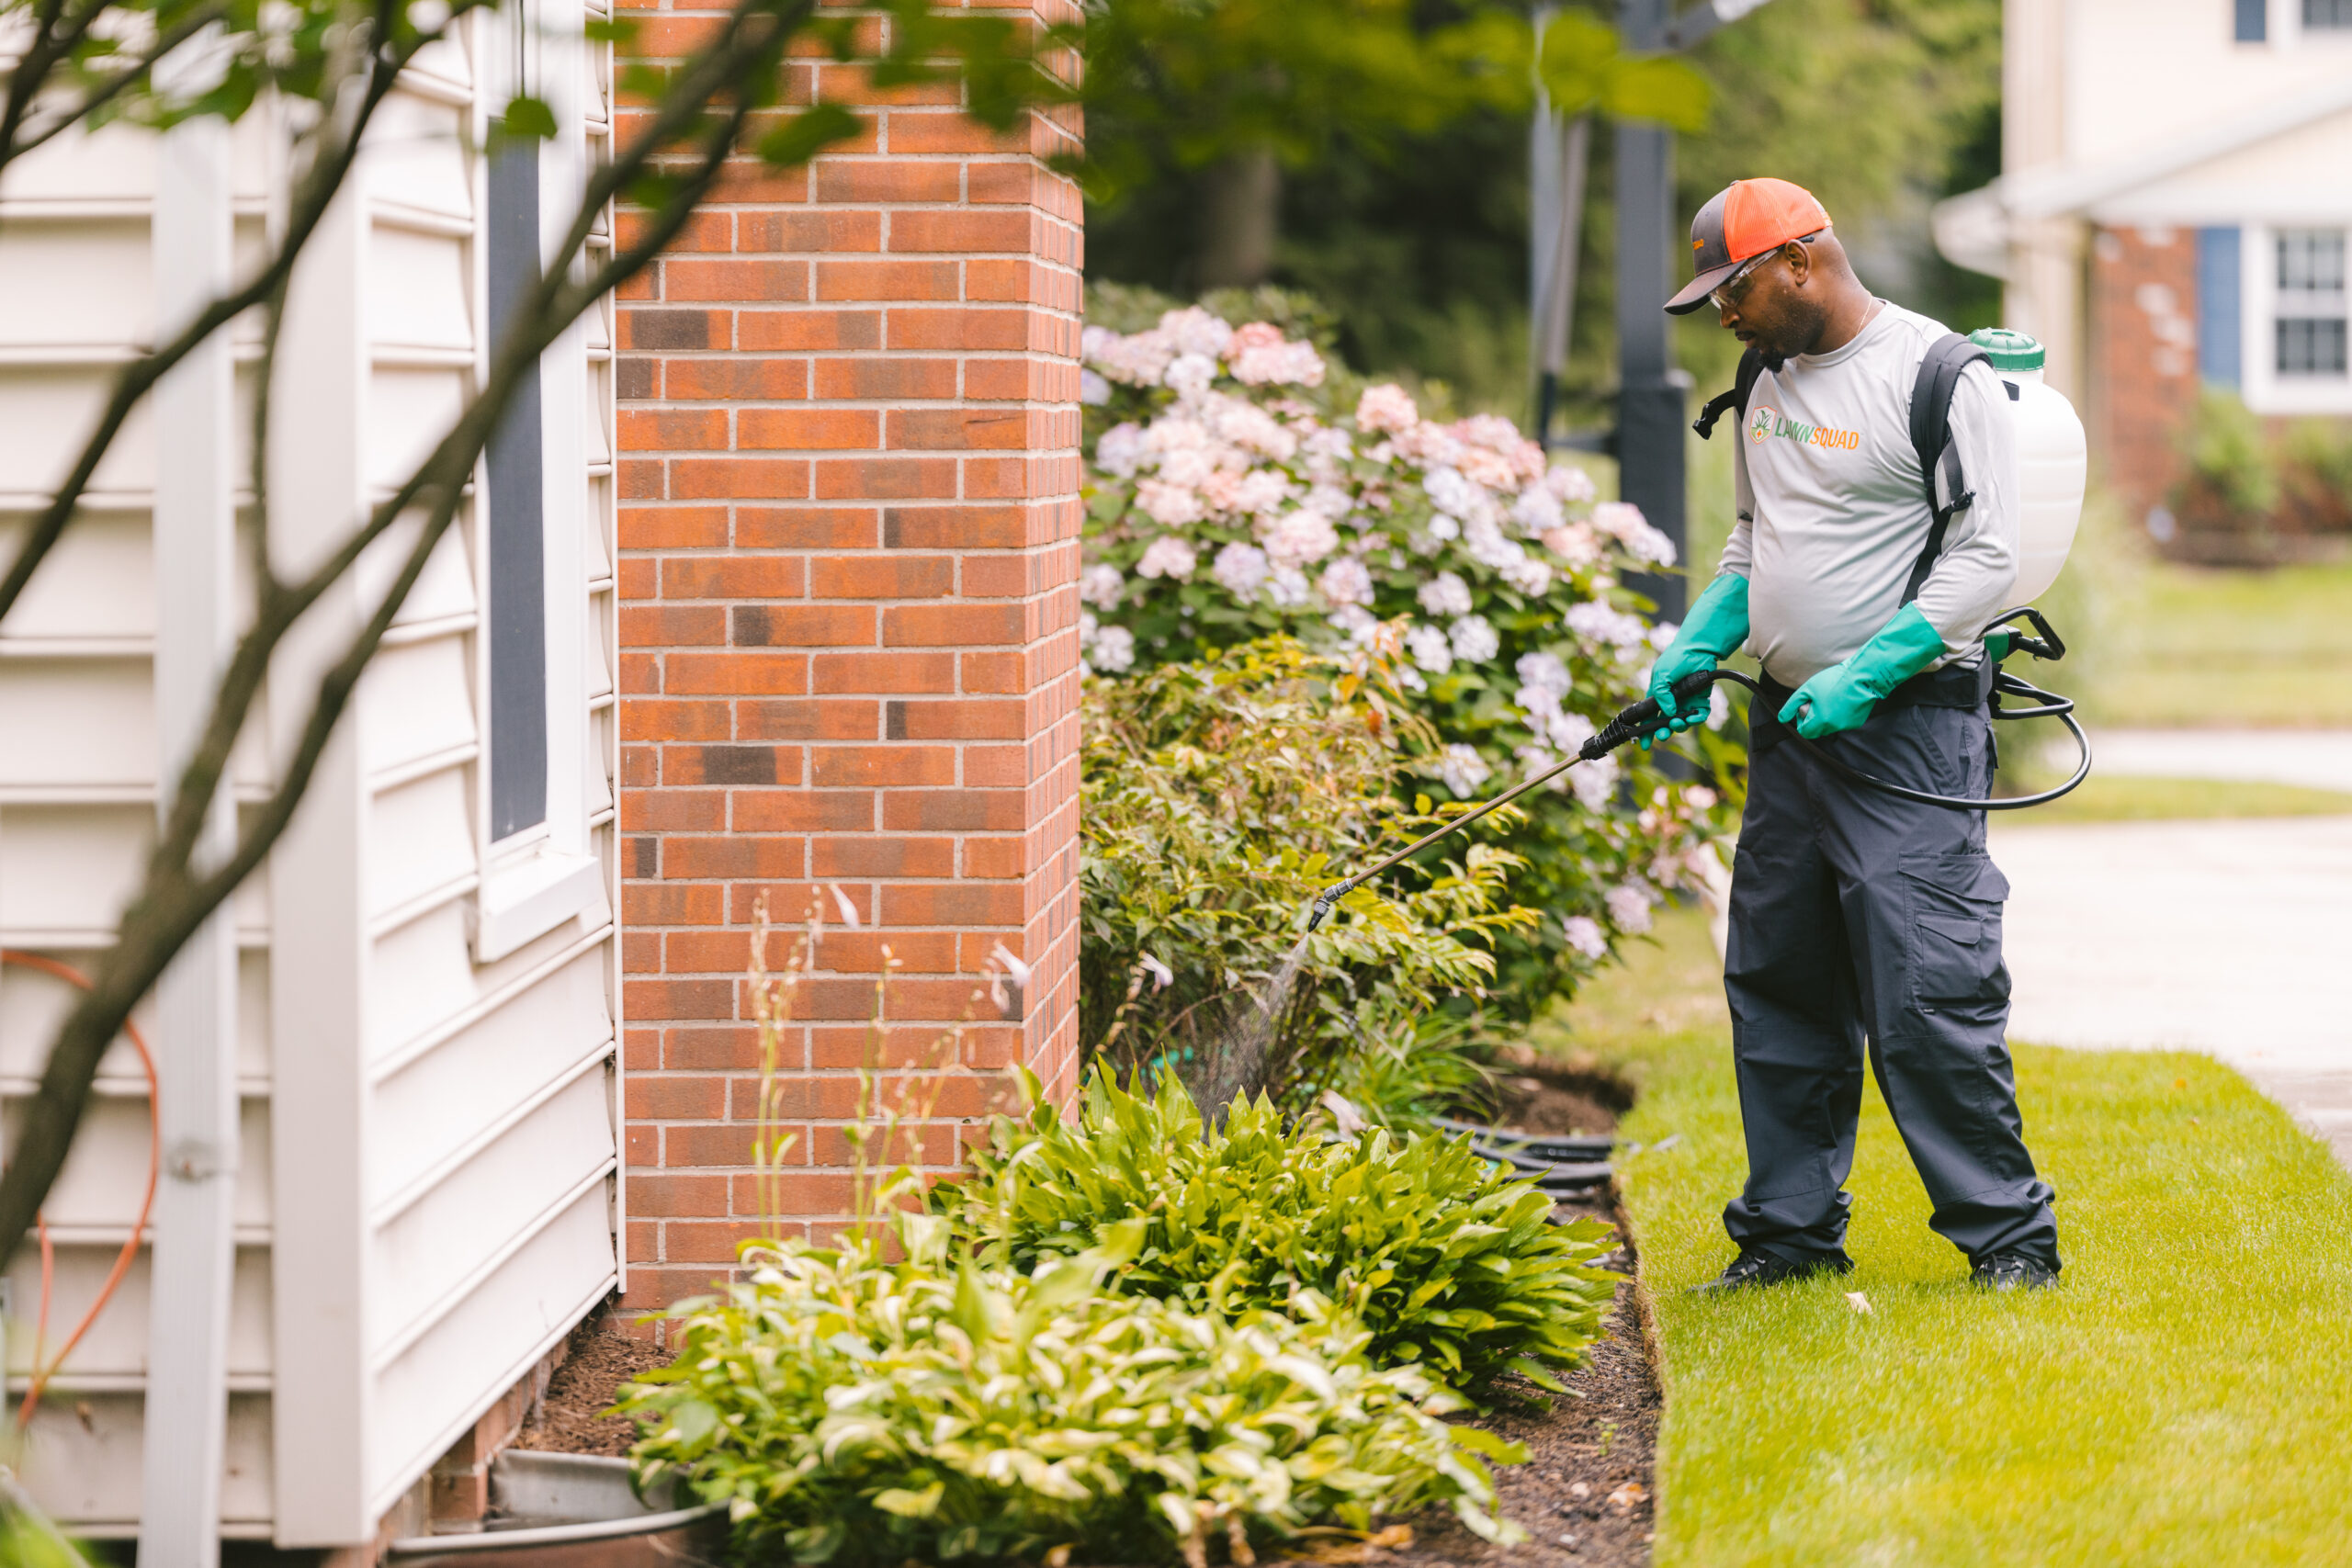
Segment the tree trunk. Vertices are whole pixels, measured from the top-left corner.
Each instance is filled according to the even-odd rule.
[[[1270,276],[1279,228],[1280,171],[1272,150],[1260,149],[1231,155],[1204,171],[1200,207],[1201,238],[1193,281],[1201,290],[1228,287],[1256,287]]]

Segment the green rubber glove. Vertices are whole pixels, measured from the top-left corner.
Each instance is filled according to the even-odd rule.
[[[2007,657],[2013,649],[2018,634],[2012,631],[1999,631],[1988,635],[1983,639],[1988,656],[1996,665]]]
[[[1657,660],[1652,671],[1647,694],[1656,701],[1667,722],[1642,737],[1641,744],[1645,750],[1660,737],[1690,728],[1707,718],[1711,703],[1703,698],[1681,712],[1671,688],[1674,682],[1697,671],[1712,668],[1744,644],[1749,629],[1747,579],[1734,572],[1720,573],[1693,604],[1669,647]]]
[[[1793,725],[1802,737],[1813,740],[1858,728],[1868,720],[1875,706],[1902,682],[1929,667],[1946,652],[1944,640],[1915,604],[1905,605],[1871,640],[1849,658],[1815,674],[1800,686],[1780,711],[1780,720]]]

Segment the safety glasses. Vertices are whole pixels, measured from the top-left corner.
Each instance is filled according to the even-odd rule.
[[[1770,250],[1759,253],[1740,265],[1733,274],[1709,293],[1708,298],[1720,310],[1733,309],[1751,286],[1755,274],[1763,265],[1780,254],[1782,247],[1776,246]]]
[[[1755,274],[1764,265],[1785,251],[1790,244],[1811,244],[1823,231],[1816,231],[1813,233],[1804,235],[1750,257],[1719,286],[1709,292],[1708,299],[1720,310],[1733,309],[1752,285]]]

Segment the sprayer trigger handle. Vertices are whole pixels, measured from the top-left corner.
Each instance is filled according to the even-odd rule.
[[[1604,728],[1581,746],[1578,755],[1584,761],[1594,761],[1658,726],[1663,716],[1657,702],[1647,697],[1625,708]],[[1672,683],[1671,689],[1679,702],[1702,696],[1718,677],[1719,671],[1713,668],[1698,671]]]

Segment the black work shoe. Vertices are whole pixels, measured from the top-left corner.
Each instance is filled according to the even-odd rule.
[[[1827,1272],[1845,1274],[1852,1272],[1853,1263],[1845,1258],[1824,1258],[1799,1263],[1760,1251],[1744,1251],[1717,1278],[1690,1288],[1693,1293],[1770,1285]]]
[[[1972,1269],[1972,1283],[1995,1292],[2045,1289],[2056,1284],[2059,1271],[2056,1267],[2018,1254],[1995,1253],[1977,1260]]]

